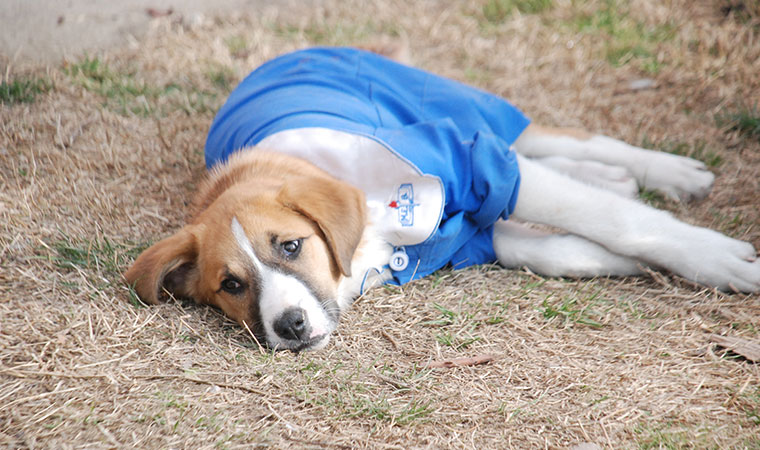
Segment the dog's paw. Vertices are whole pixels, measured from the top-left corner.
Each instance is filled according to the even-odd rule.
[[[641,166],[636,174],[640,184],[645,188],[660,191],[672,199],[685,201],[702,199],[708,195],[714,182],[714,176],[702,162],[691,158],[660,152],[649,152],[640,162]]]
[[[693,228],[689,234],[693,236],[683,236],[682,244],[689,244],[689,248],[683,248],[678,260],[672,261],[668,268],[672,271],[690,280],[728,292],[745,292],[749,293],[760,292],[760,263],[755,248],[749,243],[730,238],[717,232],[702,228]]]
[[[612,164],[626,167],[634,176],[640,187],[660,191],[672,199],[685,201],[704,198],[710,193],[714,180],[714,176],[707,168],[705,164],[695,159],[663,152],[649,150],[627,144],[625,142],[604,136],[595,136],[584,143],[583,153],[595,156],[595,159]]]

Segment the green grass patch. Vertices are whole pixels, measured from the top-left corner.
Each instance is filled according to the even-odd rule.
[[[231,68],[224,66],[218,66],[208,71],[206,74],[207,79],[217,88],[225,92],[230,92],[236,79],[235,74]]]
[[[666,209],[668,204],[668,200],[664,194],[658,191],[644,188],[639,188],[639,199],[643,202],[655,208],[662,209]]]
[[[629,314],[632,319],[639,320],[653,320],[659,318],[657,313],[648,312],[643,309],[641,305],[638,301],[624,300],[619,304],[623,311]]]
[[[749,220],[744,213],[740,211],[736,212],[727,212],[718,208],[714,208],[710,207],[709,212],[713,219],[713,228],[721,232],[737,239],[740,239],[757,226],[754,220]]]
[[[542,305],[538,309],[547,320],[551,320],[558,319],[565,326],[576,324],[588,326],[594,328],[602,328],[604,325],[596,319],[602,315],[599,311],[593,309],[600,300],[601,291],[597,291],[586,298],[582,299],[575,295],[570,295],[565,297],[559,301],[550,301],[551,296],[542,301]]]
[[[438,317],[432,320],[423,322],[422,325],[434,327],[439,330],[434,336],[437,342],[443,346],[450,347],[456,350],[463,350],[482,338],[472,335],[483,322],[480,320],[474,320],[473,313],[466,311],[455,311],[437,303],[433,303],[433,307],[438,313]]]
[[[430,402],[421,401],[414,398],[400,402],[398,398],[389,398],[381,394],[371,394],[364,392],[352,392],[347,388],[340,390],[330,389],[308,397],[303,401],[310,405],[322,407],[332,414],[344,418],[367,418],[389,422],[399,425],[407,425],[423,419],[433,412]]]
[[[471,319],[472,315],[466,312],[456,312],[437,303],[433,303],[432,305],[435,310],[439,312],[439,318],[430,321],[426,321],[421,324],[425,325],[438,326],[452,325],[458,321]]]
[[[742,394],[741,398],[742,408],[746,415],[747,420],[754,426],[760,426],[760,387],[754,387],[754,389],[751,388]]]
[[[429,415],[431,411],[430,404],[422,401],[412,400],[398,407],[394,407],[386,398],[374,399],[363,399],[355,399],[346,412],[346,417],[366,417],[398,424],[403,426]]]
[[[507,19],[511,17],[515,10],[523,14],[538,14],[550,9],[554,6],[553,0],[488,0],[482,7],[483,18],[490,24],[498,24],[502,23]]]
[[[302,38],[315,45],[338,46],[353,46],[366,41],[372,36],[383,35],[397,37],[402,34],[398,24],[394,22],[387,22],[379,23],[372,20],[363,21],[347,21],[335,23],[318,23],[312,22],[296,25],[292,24],[274,23],[270,24],[271,29],[277,34],[290,40]]]
[[[334,45],[338,46],[355,44],[372,33],[366,27],[358,24],[336,24],[324,26],[309,23],[304,27],[289,25],[274,25],[275,32],[285,37],[292,38],[301,36],[311,43],[318,45]]]
[[[419,399],[412,389],[403,386],[415,384],[430,373],[430,370],[420,372],[416,368],[403,375],[393,373],[387,378],[397,379],[398,385],[392,383],[393,389],[388,392],[387,385],[379,385],[372,383],[366,383],[365,375],[375,373],[374,365],[368,366],[357,365],[328,367],[320,363],[309,363],[300,369],[301,373],[307,377],[307,382],[302,384],[297,396],[307,405],[320,408],[327,414],[340,418],[365,418],[393,423],[402,426],[423,420],[434,411],[432,400]],[[381,372],[388,372],[387,368]]]
[[[144,413],[131,419],[135,422],[152,424],[163,428],[168,427],[173,435],[177,433],[179,425],[185,420],[189,410],[189,403],[172,392],[166,392],[158,391],[154,393],[154,403],[156,403],[154,411]],[[206,431],[215,427],[218,428],[217,421],[218,415],[215,415],[210,418],[200,418],[192,424],[197,428]]]
[[[630,18],[627,4],[616,0],[605,0],[600,8],[590,13],[580,14],[574,18],[573,25],[576,31],[605,41],[604,58],[615,67],[623,66],[634,62],[640,70],[652,74],[656,74],[661,70],[663,63],[657,59],[657,48],[659,44],[673,40],[676,34],[676,27],[668,23],[651,26]]]
[[[52,246],[58,253],[50,258],[59,268],[81,268],[94,269],[100,273],[111,274],[119,274],[127,261],[137,256],[146,246],[129,247],[121,244],[116,244],[107,239],[76,242],[67,239],[54,242]]]
[[[76,241],[64,235],[64,237],[47,245],[48,254],[37,258],[51,261],[57,267],[65,270],[84,269],[90,272],[95,278],[113,281],[119,278],[128,265],[145,249],[149,246],[149,243],[133,244],[125,244],[113,242],[105,237],[97,239]],[[136,294],[132,293],[134,302],[138,303]]]
[[[239,58],[243,58],[249,55],[250,49],[247,39],[242,35],[235,35],[230,37],[229,37],[224,41],[230,53],[233,57]]]
[[[486,85],[493,80],[493,74],[489,71],[481,69],[477,67],[468,67],[464,69],[464,76],[466,81],[471,84],[478,85]]]
[[[481,340],[481,338],[476,336],[462,336],[458,334],[453,334],[449,332],[444,332],[436,334],[435,338],[441,345],[453,348],[455,350],[462,350],[468,348],[472,344]]]
[[[740,105],[731,109],[726,109],[715,115],[715,120],[718,127],[724,128],[728,131],[732,132],[736,132],[746,138],[760,142],[760,109],[756,103],[754,106]]]
[[[35,78],[18,78],[9,82],[5,82],[0,83],[0,104],[9,104],[30,103],[34,102],[37,96],[51,90],[51,83],[47,80]]]
[[[705,428],[694,430],[683,429],[685,428],[670,423],[652,426],[640,425],[633,429],[637,436],[637,442],[641,450],[668,449],[714,448],[710,440],[710,430]]]
[[[457,308],[453,309],[437,303],[431,305],[435,312],[432,319],[421,322],[421,325],[435,329],[433,337],[440,345],[453,348],[458,351],[463,350],[483,339],[476,334],[485,327],[499,325],[507,320],[510,303],[501,299],[486,303],[469,302],[464,297]]]
[[[216,92],[174,83],[157,86],[138,78],[136,74],[130,71],[117,70],[97,57],[86,56],[79,61],[64,68],[64,73],[85,89],[104,98],[104,106],[122,115],[155,116],[165,116],[168,112],[179,110],[191,114],[212,112],[216,110],[218,100],[224,92]],[[226,87],[225,82],[213,83],[218,87]],[[208,77],[214,82],[213,74]]]
[[[223,420],[219,418],[221,413],[217,412],[210,416],[202,416],[195,420],[194,425],[195,428],[201,430],[212,433],[216,433],[220,432],[223,428]]]
[[[149,85],[143,81],[135,79],[133,74],[115,71],[97,57],[86,56],[81,60],[64,68],[64,72],[87,90],[108,98],[110,106],[118,105],[118,111],[124,113],[128,112],[144,116],[150,115],[154,109],[147,99],[155,99],[161,94],[160,90]]]

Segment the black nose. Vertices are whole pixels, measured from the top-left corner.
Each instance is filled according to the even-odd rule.
[[[301,308],[294,307],[286,310],[274,323],[273,327],[276,334],[282,338],[288,340],[293,340],[304,341],[308,339],[310,328],[305,311]]]

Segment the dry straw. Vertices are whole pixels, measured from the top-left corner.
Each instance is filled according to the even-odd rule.
[[[709,343],[713,334],[758,341],[760,302],[756,296],[727,295],[698,287],[663,272],[636,279],[561,280],[487,266],[460,271],[444,270],[427,279],[399,288],[379,288],[364,296],[346,316],[333,343],[323,352],[299,354],[261,352],[246,332],[213,310],[173,301],[158,307],[141,306],[121,283],[120,274],[140,249],[181,226],[189,197],[203,173],[202,150],[206,128],[229,89],[253,67],[278,53],[312,44],[365,44],[390,37],[407,41],[417,65],[505,95],[536,119],[550,125],[581,126],[635,143],[690,154],[712,162],[718,178],[712,196],[699,204],[680,205],[648,197],[683,219],[760,245],[760,141],[737,122],[760,101],[760,47],[757,18],[707,2],[609,1],[357,2],[324,0],[290,12],[275,8],[188,26],[171,16],[155,19],[153,32],[135,48],[116,50],[51,68],[13,69],[4,80],[45,79],[34,101],[0,105],[0,443],[11,448],[249,448],[253,446],[321,448],[562,448],[586,442],[609,448],[757,448],[760,444],[760,367]],[[428,362],[493,354],[489,364],[442,369],[423,369]]]

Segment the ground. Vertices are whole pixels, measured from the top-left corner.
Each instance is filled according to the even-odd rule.
[[[173,14],[152,18],[147,33],[128,45],[67,57],[64,62],[17,64],[4,55],[0,103],[0,411],[0,444],[12,448],[248,448],[252,447],[357,448],[568,448],[585,442],[608,448],[760,448],[760,366],[714,343],[716,334],[757,342],[760,337],[760,300],[757,295],[726,294],[694,285],[668,273],[654,272],[645,277],[583,280],[543,278],[527,272],[481,266],[459,271],[443,270],[426,279],[399,287],[378,288],[358,300],[326,350],[296,354],[261,350],[247,333],[215,310],[175,301],[157,307],[141,305],[120,277],[140,250],[182,226],[189,197],[204,174],[202,151],[206,129],[230,89],[255,66],[282,52],[310,45],[370,44],[387,39],[407,42],[416,65],[506,96],[538,122],[559,126],[579,126],[654,149],[690,155],[706,162],[718,177],[712,195],[696,204],[675,204],[652,192],[642,192],[642,200],[666,209],[687,222],[710,227],[760,246],[760,49],[757,1],[556,0],[398,1],[323,1],[292,8],[263,7],[253,12],[186,21]],[[430,361],[492,354],[495,360],[483,365],[436,369],[425,368]]]

